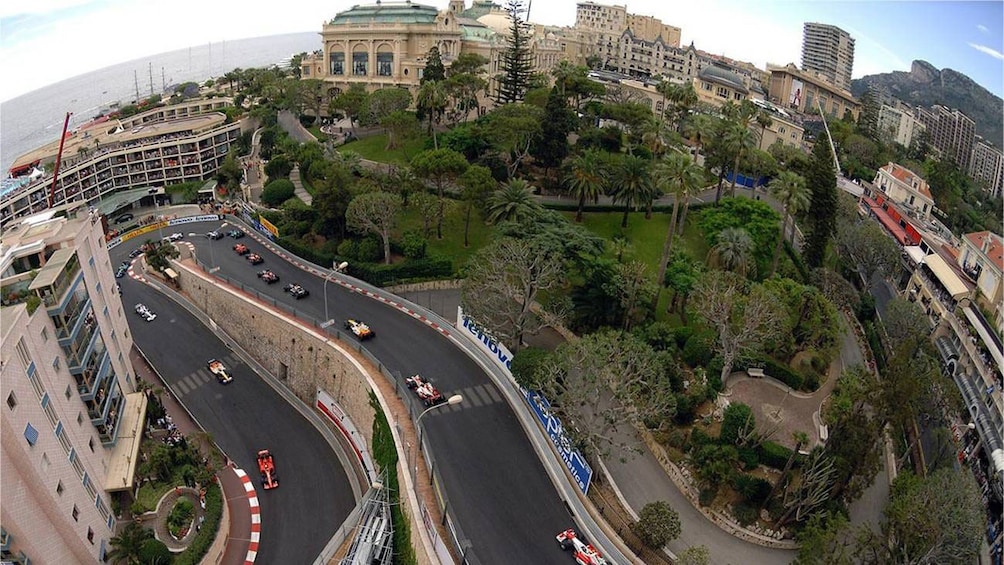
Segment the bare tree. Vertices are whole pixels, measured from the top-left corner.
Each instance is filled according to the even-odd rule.
[[[859,221],[851,224],[841,226],[837,233],[836,242],[842,253],[846,254],[850,265],[862,278],[863,282],[867,284],[873,275],[880,272],[892,275],[900,257],[900,246],[876,223],[872,221]]]
[[[810,455],[803,469],[799,483],[796,488],[786,490],[784,500],[785,513],[778,521],[778,525],[784,525],[792,521],[800,522],[808,518],[814,510],[829,500],[832,486],[836,473],[832,460],[826,456],[823,448],[816,448]]]
[[[390,264],[390,234],[395,226],[401,206],[401,198],[397,195],[384,192],[372,192],[359,195],[351,200],[346,211],[346,221],[349,228],[359,232],[367,232],[379,235],[382,239],[383,243],[385,264]]]
[[[584,336],[581,340],[561,345],[546,369],[546,375],[542,380],[542,390],[564,419],[564,427],[574,444],[587,446],[595,452],[605,453],[613,446],[632,448],[617,438],[618,427],[636,421],[649,421],[660,418],[671,418],[675,413],[675,400],[667,379],[663,376],[664,366],[662,357],[646,343],[632,335],[612,330],[604,330]]]
[[[718,332],[717,351],[722,357],[723,364],[721,378],[724,383],[736,359],[744,354],[756,351],[764,341],[774,337],[782,319],[782,312],[774,295],[760,285],[754,285],[750,289],[747,281],[734,273],[723,271],[712,271],[707,274],[694,291],[695,310]]]
[[[497,240],[474,255],[468,265],[468,275],[462,286],[462,300],[466,312],[480,324],[491,332],[494,337],[507,344],[514,353],[521,347],[525,333],[534,334],[560,314],[543,309],[535,316],[531,310],[540,293],[560,286],[565,279],[564,261],[555,253],[544,249],[532,240],[524,240],[506,237]]]

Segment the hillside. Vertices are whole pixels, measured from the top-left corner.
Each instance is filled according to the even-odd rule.
[[[999,148],[1004,147],[1004,101],[963,74],[947,68],[940,71],[925,61],[915,59],[909,72],[899,71],[867,76],[852,81],[852,94],[858,98],[872,85],[885,89],[893,96],[911,105],[929,107],[937,103],[961,111],[976,122],[976,132]]]

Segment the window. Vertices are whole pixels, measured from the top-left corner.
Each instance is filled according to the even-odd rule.
[[[38,431],[28,422],[24,431],[24,436],[26,440],[30,446],[34,446],[37,442],[38,438]]]
[[[51,465],[50,461],[46,453],[42,453],[42,468],[43,472],[47,473]],[[57,489],[57,492],[59,492],[59,489]]]
[[[67,386],[64,393],[67,400],[71,399],[72,393],[72,387],[71,385],[67,385]]]
[[[89,542],[93,545],[94,543],[94,532],[92,528],[88,526],[87,538]]]
[[[71,516],[75,521],[79,521],[79,511],[78,507],[74,504],[72,510]]]
[[[345,54],[343,53],[330,53],[330,75],[344,75]]]
[[[93,453],[95,451],[94,448],[94,442],[93,438],[90,438],[88,441],[88,447],[89,447],[91,452]]]
[[[43,342],[47,342],[48,340],[48,335],[47,328],[42,328],[41,335]]]
[[[377,74],[380,76],[391,76],[392,72],[393,58],[393,53],[377,53],[377,67],[378,65]]]
[[[353,75],[362,76],[368,75],[368,53],[362,52],[364,53],[353,53],[352,57],[353,71]]]
[[[78,412],[77,420],[78,426],[81,426],[83,422],[82,410]]]
[[[719,86],[716,90],[716,95],[719,97],[728,99],[728,91],[725,87]]]
[[[60,361],[58,357],[56,357],[53,362],[52,365],[54,369],[58,372],[60,368]]]
[[[64,490],[61,480],[57,482],[56,493],[61,496]]]
[[[27,367],[32,364],[32,360],[24,343],[23,337],[19,339],[16,348],[17,352],[21,360],[25,367]]]
[[[14,392],[12,391],[7,398],[7,404],[9,408],[12,412],[17,405],[17,400]]]

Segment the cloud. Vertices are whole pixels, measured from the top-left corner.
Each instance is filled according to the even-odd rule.
[[[969,42],[968,45],[974,49],[990,56],[999,60],[1004,60],[1004,53],[996,50],[990,47]]]
[[[976,26],[979,31],[985,34],[989,34],[989,30],[985,25],[979,24]]]

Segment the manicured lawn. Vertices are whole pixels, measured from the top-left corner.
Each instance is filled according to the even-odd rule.
[[[327,135],[322,132],[319,126],[313,126],[306,129],[319,141],[323,143],[328,137]]]
[[[420,137],[407,141],[398,148],[390,151],[385,150],[387,139],[385,134],[379,134],[347,143],[337,148],[338,151],[354,151],[365,159],[382,162],[407,164],[418,153],[424,150],[426,141],[425,135]]]
[[[443,239],[439,240],[436,236],[436,226],[432,223],[427,239],[428,243],[427,250],[436,255],[450,258],[453,262],[454,269],[458,270],[464,266],[471,255],[490,241],[491,233],[491,227],[486,225],[476,210],[472,212],[469,234],[470,246],[465,248],[463,244],[464,240],[464,212],[462,203],[453,201],[452,210],[448,210],[443,226]],[[424,227],[423,221],[416,208],[410,207],[403,210],[396,232],[398,236],[409,230],[422,234]]]
[[[172,481],[166,482],[149,482],[142,485],[136,498],[136,501],[143,505],[149,511],[155,510],[158,502],[165,494],[180,484],[184,481],[176,481],[172,479]]]
[[[645,220],[643,212],[630,213],[626,230],[620,227],[623,215],[619,212],[588,212],[584,214],[582,225],[592,232],[608,241],[612,241],[616,237],[626,239],[631,246],[624,254],[624,259],[640,261],[649,266],[653,275],[660,259],[670,218],[669,213],[654,212],[651,219]],[[707,254],[708,247],[697,226],[697,213],[688,213],[683,239],[678,239],[675,245],[683,245],[696,260],[703,261]],[[564,213],[569,220],[574,221],[574,211]],[[607,256],[614,257],[613,249],[608,246]]]

